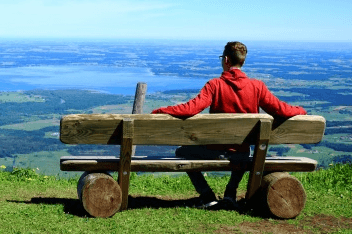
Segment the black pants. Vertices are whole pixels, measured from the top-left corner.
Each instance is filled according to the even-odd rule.
[[[206,146],[182,146],[176,149],[175,153],[177,158],[183,158],[191,160],[198,159],[207,159],[211,160],[218,159],[227,159],[236,164],[249,161],[250,152],[234,152],[222,150],[209,150]],[[243,170],[237,170],[231,172],[231,176],[225,190],[224,197],[229,197],[236,198],[236,194],[238,186],[245,172],[244,167]],[[186,172],[190,178],[192,183],[199,194],[202,194],[207,192],[212,191],[206,180],[201,172]]]

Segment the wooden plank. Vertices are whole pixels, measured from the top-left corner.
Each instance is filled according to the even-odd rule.
[[[325,118],[321,116],[311,115],[299,115],[291,118],[278,125],[274,121],[272,133],[271,131],[269,144],[304,144],[317,143],[321,141],[324,135],[325,127],[326,123]]]
[[[265,161],[266,153],[267,153],[268,145],[270,137],[271,129],[272,125],[270,120],[260,120],[259,123],[259,129],[257,144],[256,142],[253,157],[253,163],[249,176],[248,186],[246,196],[246,200],[249,200],[255,193],[259,188],[260,187],[262,178]]]
[[[251,143],[255,141],[251,138],[253,134],[252,131],[260,119],[266,119],[273,120],[272,116],[265,114],[202,114],[183,120],[164,114],[145,114],[141,115],[137,114],[133,115],[103,114],[94,114],[90,115],[72,115],[64,116],[61,120],[61,130],[60,138],[63,143],[72,144],[121,144],[121,133],[122,129],[121,122],[123,118],[130,118],[134,120],[134,144],[139,145],[193,145],[216,144],[241,144],[245,141]]]
[[[138,171],[145,172],[176,172],[199,171],[230,171],[233,169],[238,169],[227,160],[188,160],[172,158],[159,157],[161,158],[142,156],[144,157],[133,157],[131,163],[131,171],[138,172]],[[66,156],[60,158],[60,169],[63,171],[118,171],[120,159],[113,156]],[[264,171],[274,172],[275,171],[299,171],[306,172],[315,170],[318,162],[310,158],[298,157],[270,157],[265,159]],[[248,162],[246,168],[248,171],[251,167],[251,162]]]
[[[134,133],[133,120],[131,119],[124,119],[123,122],[123,137],[120,151],[120,162],[118,172],[118,182],[121,188],[122,194],[122,198],[121,209],[119,210],[126,210],[128,205],[128,200],[129,182],[131,166],[131,159],[133,148],[133,139]]]
[[[64,116],[61,120],[60,138],[63,143],[72,144],[121,144],[121,122],[123,118],[131,118],[135,120],[135,137],[134,142],[138,145],[186,145],[209,144],[240,144],[246,141],[252,144],[256,143],[250,135],[251,131],[259,119],[274,119],[270,116],[265,114],[200,114],[186,120],[181,120],[168,115],[161,114],[125,115],[93,114],[91,115],[72,115]],[[269,144],[283,144],[287,143],[298,144],[302,144],[317,143],[322,140],[325,129],[325,120],[322,116],[306,115],[301,115],[290,118],[278,126],[274,126],[270,139]]]

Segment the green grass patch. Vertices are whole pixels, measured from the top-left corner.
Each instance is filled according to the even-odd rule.
[[[143,107],[143,112],[146,113],[151,113],[152,111],[153,110],[161,107],[165,107],[168,106],[173,105],[173,102],[172,102],[168,100],[155,100],[149,101],[147,98],[146,100]]]
[[[92,113],[115,114],[132,114],[133,102],[131,101],[128,102],[123,104],[99,106],[91,109]],[[151,113],[151,111],[155,109],[163,106],[163,107],[167,106],[174,105],[176,99],[173,99],[171,95],[167,96],[171,98],[170,99],[164,100],[155,100],[151,101],[146,98],[145,102],[143,106],[143,113],[147,113],[145,114]]]
[[[350,145],[352,144],[352,134],[342,133],[340,134],[332,134],[324,136],[324,140],[327,141],[334,143],[341,143],[345,144]]]
[[[312,202],[307,203],[307,207],[305,211],[308,215],[312,215],[318,213],[330,214],[336,216],[341,216],[352,217],[352,164],[346,164],[345,165],[339,164],[335,165],[331,164],[329,168],[325,170],[319,170],[312,173],[291,173],[301,181],[306,190],[308,199]]]
[[[323,116],[326,120],[331,121],[351,121],[352,119],[350,110],[344,112],[340,112],[341,108],[341,106],[326,106],[322,107],[316,107],[312,109],[311,110],[310,108],[308,113],[312,115],[318,115]]]
[[[279,97],[286,97],[299,96],[303,97],[301,96],[305,97],[303,96],[309,96],[306,94],[295,92],[293,92],[285,90],[280,90],[278,91],[273,91],[273,94]]]
[[[27,95],[20,92],[0,92],[0,103],[13,102],[17,103],[32,102],[45,102],[45,99],[42,97],[38,95]]]
[[[25,122],[17,124],[6,125],[0,126],[0,129],[11,129],[16,130],[33,131],[41,129],[47,127],[55,126],[59,126],[60,124],[60,120],[58,119],[48,119],[44,120],[36,120],[38,121]]]
[[[25,168],[32,168],[36,169],[39,174],[49,175],[56,176],[65,177],[67,178],[76,176],[80,172],[71,172],[61,171],[59,167],[60,157],[65,156],[71,155],[65,150],[59,151],[43,151],[35,152],[27,154],[19,154],[15,155],[15,158],[16,159],[7,157],[3,158],[0,158],[0,165],[4,165],[8,168],[12,167],[15,159],[15,164],[16,167]]]
[[[59,132],[45,132],[45,134],[44,138],[48,138],[57,139],[59,140],[59,135],[60,137]]]
[[[327,170],[321,170],[310,173],[291,173],[301,181],[307,192],[307,201],[305,209],[295,220],[278,220],[259,217],[250,213],[240,214],[235,211],[207,211],[184,206],[164,207],[153,207],[143,206],[118,213],[109,219],[97,218],[91,218],[86,214],[77,198],[76,191],[76,185],[78,178],[64,179],[57,176],[40,175],[36,169],[16,169],[12,172],[6,172],[4,167],[0,165],[0,218],[1,222],[0,233],[210,233],[226,231],[237,233],[251,232],[255,227],[264,229],[269,233],[278,228],[289,228],[293,227],[307,232],[318,233],[326,229],[327,223],[317,224],[309,221],[316,218],[323,219],[329,218],[337,220],[338,226],[330,227],[330,231],[342,233],[350,233],[352,226],[348,226],[348,219],[352,224],[352,165],[331,165]],[[132,172],[131,177],[130,194],[134,197],[153,197],[162,202],[191,198],[197,195],[187,175],[177,176],[163,176],[155,177],[151,175],[138,176]],[[207,181],[217,194],[221,197],[230,176],[215,177],[207,175]],[[240,194],[245,191],[248,175],[247,173],[240,184]]]

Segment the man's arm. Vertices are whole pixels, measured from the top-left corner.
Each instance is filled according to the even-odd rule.
[[[296,115],[303,115],[307,114],[306,110],[302,107],[298,106],[294,106],[290,105],[285,102],[279,100],[276,96],[271,93],[263,82],[262,83],[261,81],[262,85],[259,104],[262,109],[267,113],[273,116],[279,116],[285,118],[289,118]]]
[[[195,115],[199,113],[209,106],[211,106],[210,105],[212,101],[212,90],[213,90],[211,86],[208,82],[201,90],[199,94],[194,98],[185,103],[173,106],[164,107],[156,109],[152,111],[152,114],[162,113],[169,114],[175,117],[187,118]]]

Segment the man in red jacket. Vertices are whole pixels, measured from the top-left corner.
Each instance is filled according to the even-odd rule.
[[[292,106],[280,100],[270,92],[266,86],[262,81],[248,78],[241,70],[247,54],[247,47],[240,42],[228,42],[223,51],[222,60],[223,73],[219,78],[215,78],[208,81],[197,96],[186,103],[173,106],[164,107],[152,111],[153,114],[162,113],[169,114],[175,117],[184,118],[190,117],[199,113],[210,106],[210,113],[259,113],[259,108],[261,108],[267,113],[273,116],[288,118],[293,116],[306,114],[306,111],[301,107]],[[230,180],[226,188],[223,200],[218,202],[214,193],[207,183],[201,172],[187,172],[190,178],[197,191],[200,195],[202,207],[212,209],[216,209],[224,207],[231,208],[236,207],[236,194],[238,185],[245,171],[232,171]],[[209,145],[207,146],[182,146],[176,150],[176,156],[191,159],[210,159],[225,158],[234,163],[249,159],[250,151],[249,145]]]

